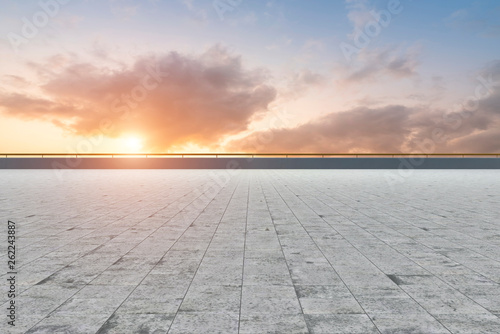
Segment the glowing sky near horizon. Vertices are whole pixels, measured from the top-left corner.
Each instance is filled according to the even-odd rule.
[[[500,2],[493,0],[452,1],[410,0],[147,0],[52,0],[30,1],[0,0],[0,152],[66,152],[89,153],[116,152],[412,152],[500,152]]]

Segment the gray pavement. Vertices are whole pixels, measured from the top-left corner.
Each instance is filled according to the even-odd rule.
[[[358,333],[500,333],[500,170],[416,170],[403,176],[396,170],[74,170],[0,170],[0,217],[2,221],[1,270],[2,333]],[[16,222],[16,327],[7,325],[7,219]]]

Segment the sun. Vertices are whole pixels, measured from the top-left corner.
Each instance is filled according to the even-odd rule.
[[[133,136],[129,136],[124,138],[123,139],[123,148],[129,153],[140,153],[143,147],[142,139],[138,137]]]

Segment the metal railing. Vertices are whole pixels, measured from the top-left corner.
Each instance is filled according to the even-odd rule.
[[[190,157],[248,157],[252,158],[261,157],[279,157],[283,158],[298,157],[319,157],[323,158],[328,157],[353,157],[357,158],[362,157],[423,157],[427,158],[432,157],[454,157],[458,158],[473,157],[500,157],[500,153],[0,153],[0,157],[10,158],[17,157],[38,157],[42,158],[49,157],[85,158],[98,157],[140,157],[144,158],[155,157],[179,157],[183,158]]]

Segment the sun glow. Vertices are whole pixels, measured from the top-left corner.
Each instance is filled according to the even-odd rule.
[[[143,147],[143,143],[141,138],[134,136],[127,136],[122,139],[123,147],[124,151],[128,153],[140,153]]]

